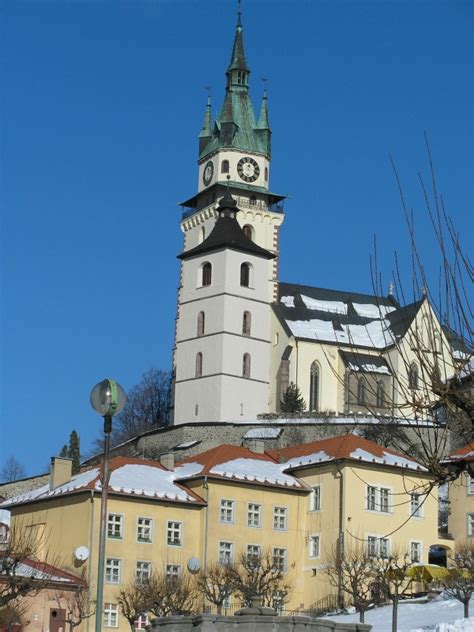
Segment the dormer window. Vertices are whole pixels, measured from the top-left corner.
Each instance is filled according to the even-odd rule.
[[[221,173],[225,174],[229,173],[229,161],[227,160],[223,160],[221,163]]]

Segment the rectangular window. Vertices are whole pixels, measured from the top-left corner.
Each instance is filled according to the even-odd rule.
[[[368,486],[367,489],[367,504],[366,506],[367,510],[375,511],[377,506],[377,488],[372,486]]]
[[[109,513],[108,517],[108,521],[107,534],[109,538],[122,539],[123,537],[123,515]]]
[[[287,508],[283,507],[274,507],[273,518],[273,528],[276,530],[287,530]]]
[[[468,513],[467,516],[467,535],[470,536],[474,536],[474,513]]]
[[[312,559],[313,558],[319,557],[320,553],[320,536],[318,535],[311,535],[309,541],[309,555]]]
[[[467,493],[470,495],[474,495],[474,476],[467,474]]]
[[[116,584],[120,584],[120,578],[121,560],[112,558],[107,558],[105,566],[105,579],[106,583]]]
[[[389,554],[389,542],[388,538],[380,538],[379,541],[379,553],[380,557],[384,558],[388,558]]]
[[[416,517],[420,517],[421,515],[422,504],[421,503],[421,494],[417,493],[411,493],[410,496],[410,512],[411,516]]]
[[[219,562],[222,564],[227,564],[233,561],[233,543],[221,541],[219,544]]]
[[[167,564],[166,567],[166,576],[169,578],[176,579],[180,576],[181,572],[181,568],[179,565],[173,564]]]
[[[118,605],[111,603],[104,603],[104,616],[103,620],[104,624],[104,627],[117,628],[118,626]]]
[[[378,554],[378,538],[374,536],[368,536],[367,541],[367,553],[369,557],[376,557]]]
[[[321,490],[320,485],[317,485],[312,487],[312,491],[310,495],[310,511],[319,511],[321,508]]]
[[[420,563],[421,561],[421,543],[412,541],[410,544],[410,555],[411,563]]]
[[[261,547],[258,545],[247,545],[247,560],[250,562],[258,562],[261,556]]]
[[[247,523],[249,527],[261,527],[261,510],[262,508],[260,504],[252,503],[248,503],[248,512]]]
[[[138,583],[144,583],[150,580],[151,574],[151,562],[138,561],[136,564],[136,579]]]
[[[378,557],[387,558],[389,555],[389,538],[380,538],[376,536],[368,536],[367,541],[367,552],[368,556],[373,557]]]
[[[135,629],[144,630],[149,623],[148,616],[146,613],[142,613],[134,622],[134,627]]]
[[[389,500],[390,490],[385,488],[381,488],[380,491],[380,511],[383,512],[389,512],[390,508]]]
[[[137,524],[137,540],[140,542],[145,542],[150,543],[152,540],[152,519],[142,517],[138,517]]]
[[[220,501],[220,522],[230,524],[234,522],[234,501],[225,499]]]
[[[167,526],[167,544],[173,546],[182,546],[182,523],[174,521],[168,521]]]
[[[287,549],[277,547],[273,549],[273,563],[275,568],[280,571],[287,571]]]

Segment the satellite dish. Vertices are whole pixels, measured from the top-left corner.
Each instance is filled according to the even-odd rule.
[[[199,559],[195,557],[191,557],[188,561],[187,564],[187,568],[190,573],[194,574],[198,573],[201,567],[201,563]]]
[[[85,546],[81,546],[77,547],[74,553],[76,559],[80,561],[84,561],[88,559],[89,555],[89,549]]]

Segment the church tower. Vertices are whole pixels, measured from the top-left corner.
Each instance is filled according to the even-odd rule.
[[[249,68],[246,61],[240,11],[230,61],[226,74],[226,90],[223,105],[214,121],[210,97],[206,106],[203,126],[199,136],[198,193],[183,203],[182,230],[184,234],[184,249],[180,255],[181,269],[174,354],[174,400],[173,423],[234,421],[252,419],[269,409],[271,303],[277,298],[277,288],[279,228],[283,221],[282,196],[269,192],[271,150],[271,133],[268,113],[267,94],[263,95],[259,118],[255,116],[249,93]]]

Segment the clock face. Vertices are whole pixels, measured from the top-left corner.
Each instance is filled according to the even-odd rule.
[[[203,182],[205,186],[208,186],[212,179],[214,171],[214,166],[212,161],[208,161],[204,168],[203,173]]]
[[[246,182],[253,182],[259,177],[260,173],[260,169],[258,164],[253,158],[249,157],[245,157],[240,159],[237,165],[237,170],[240,178]]]

